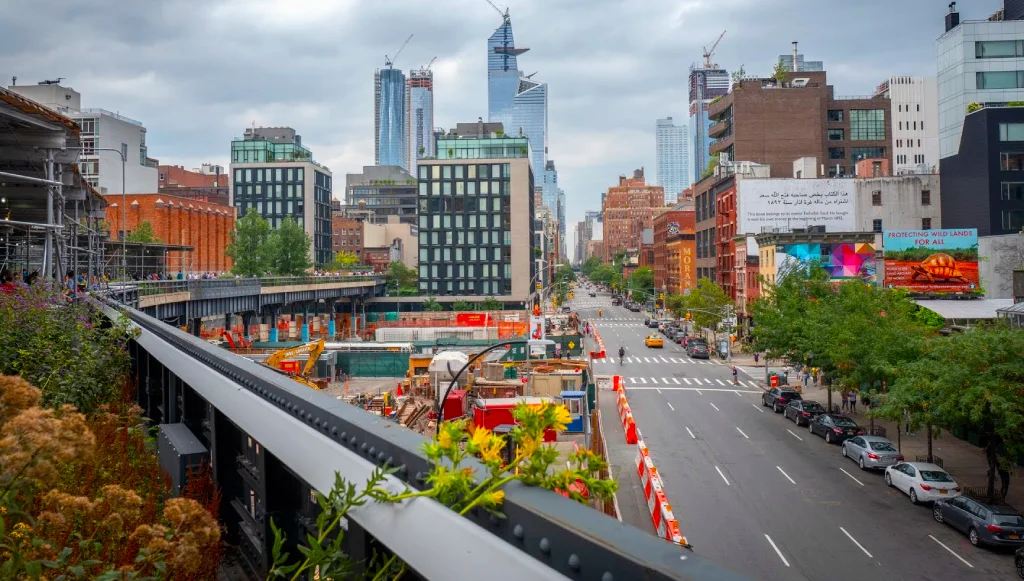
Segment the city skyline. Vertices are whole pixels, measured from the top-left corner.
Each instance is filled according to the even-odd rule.
[[[230,140],[251,125],[295,127],[335,175],[359,171],[374,160],[372,97],[366,79],[401,37],[415,30],[416,40],[393,65],[405,71],[422,65],[435,55],[435,126],[444,127],[461,120],[487,116],[486,60],[481,47],[502,19],[484,2],[453,2],[427,8],[415,3],[315,3],[300,12],[268,2],[248,4],[184,0],[153,8],[99,0],[82,12],[73,2],[54,3],[49,24],[13,10],[3,24],[18,34],[0,34],[0,67],[5,83],[16,74],[19,85],[65,75],[65,83],[87,96],[82,106],[107,108],[144,122],[151,156],[164,162],[194,167],[206,162],[227,165]],[[686,68],[701,61],[702,45],[709,45],[721,30],[728,30],[713,60],[730,72],[743,66],[748,74],[770,74],[773,56],[789,52],[791,40],[800,40],[801,52],[825,62],[838,93],[867,94],[891,75],[935,75],[935,40],[940,36],[947,3],[913,0],[906,5],[924,24],[909,29],[901,22],[880,20],[870,7],[857,5],[844,10],[845,33],[814,25],[828,15],[828,8],[812,2],[792,2],[785,12],[747,0],[707,3],[651,2],[638,12],[630,3],[603,1],[582,12],[577,5],[522,0],[510,6],[518,34],[531,49],[528,70],[551,84],[549,156],[558,161],[560,186],[566,191],[567,223],[580,222],[584,211],[601,207],[598,194],[636,166],[655,167],[649,109],[679,119],[686,118]],[[981,0],[959,6],[964,20],[984,19],[1001,5],[1000,0]],[[791,33],[787,40],[770,41],[752,32],[766,25]],[[639,44],[633,34],[612,24],[627,20],[648,31]],[[202,13],[205,17],[189,27],[169,27],[164,23]],[[374,24],[384,21],[401,32],[382,38]],[[69,68],[66,53],[94,55]],[[279,56],[268,47],[289,45],[289,54]],[[64,46],[66,50],[52,51],[46,46]]]

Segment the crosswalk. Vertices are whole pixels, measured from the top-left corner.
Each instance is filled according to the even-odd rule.
[[[648,357],[628,356],[623,359],[623,363],[669,363],[686,364],[709,365],[723,365],[713,360],[692,359],[684,357],[676,357],[658,356]],[[616,363],[616,360],[613,356],[600,359],[595,359],[594,363]]]
[[[596,320],[596,325],[600,326],[607,322],[636,322],[643,323],[644,318],[634,317],[628,318],[600,318]]]
[[[614,327],[645,327],[642,321],[639,321],[631,323],[618,323],[598,324],[599,331],[601,328]]]
[[[734,381],[729,379],[657,377],[625,377],[624,380],[627,385],[642,386],[687,386],[699,388],[703,386],[710,388],[723,388],[734,389],[738,388],[753,389],[759,389],[758,384],[751,380],[742,380]]]

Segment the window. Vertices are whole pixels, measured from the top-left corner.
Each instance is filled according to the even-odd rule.
[[[1000,153],[1001,171],[1024,171],[1024,153],[1020,152],[1012,152],[1008,153]]]
[[[1002,225],[1004,230],[1009,231],[1019,231],[1024,229],[1024,211],[1002,211]]]
[[[839,147],[835,148],[829,148],[829,159],[834,160],[845,160],[846,155],[845,152],[845,148]]]
[[[983,41],[975,42],[975,57],[979,59],[994,58],[1005,58],[1024,57],[1024,46],[1022,46],[1022,41],[1007,40],[1001,41]]]
[[[881,109],[873,109],[869,110],[850,110],[850,139],[855,141],[866,140],[885,140],[885,112]]]
[[[880,190],[872,191],[872,206],[882,206],[882,196]]]
[[[999,123],[1000,141],[1024,141],[1024,123]]]
[[[1018,200],[1016,201],[1024,200],[1024,182],[1003,182],[1001,185],[1001,199],[1004,200]]]
[[[827,118],[828,122],[844,122],[844,110],[829,110],[827,114]]]
[[[865,159],[878,159],[887,157],[885,147],[856,147],[851,149],[852,162],[856,162]]]
[[[843,141],[845,138],[845,129],[828,129],[828,140],[833,141]]]
[[[976,83],[977,89],[1005,89],[1022,88],[1022,73],[1019,71],[990,71],[986,72],[976,72]]]
[[[931,228],[931,218],[922,218],[922,225],[921,229],[924,230],[930,230]]]
[[[883,221],[880,219],[874,219],[873,222],[873,233],[883,233]]]
[[[829,167],[829,177],[837,177],[846,175],[846,167],[842,165],[836,166],[834,165]]]
[[[930,190],[921,190],[921,206],[927,206],[931,205],[930,194]]]

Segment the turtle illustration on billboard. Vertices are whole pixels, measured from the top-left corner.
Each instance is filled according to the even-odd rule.
[[[955,260],[949,255],[941,252],[937,252],[929,256],[919,264],[911,267],[912,272],[911,280],[918,280],[922,277],[926,278],[929,282],[934,283],[938,281],[968,283],[966,279],[957,267]]]

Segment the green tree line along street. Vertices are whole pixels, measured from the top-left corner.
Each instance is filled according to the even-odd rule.
[[[988,497],[995,499],[995,478],[1000,467],[1009,468],[1024,452],[1024,334],[997,321],[958,332],[942,333],[943,318],[915,304],[905,293],[855,281],[834,284],[825,270],[813,265],[786,273],[777,286],[767,288],[751,307],[754,322],[751,347],[768,357],[820,368],[831,400],[832,391],[856,390],[870,402],[869,417],[901,421],[909,414],[911,426],[926,429],[931,455],[931,437],[941,429],[959,435],[976,433],[988,459]]]

